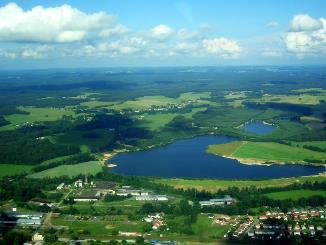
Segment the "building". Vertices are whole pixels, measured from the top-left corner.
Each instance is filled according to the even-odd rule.
[[[57,190],[62,190],[64,188],[65,184],[63,183],[61,183],[61,184],[57,186]]]
[[[144,191],[140,189],[134,189],[120,188],[122,189],[117,189],[116,191],[116,195],[121,196],[145,196],[149,195],[149,192]]]
[[[201,207],[210,206],[214,206],[229,205],[235,202],[235,200],[228,195],[226,195],[222,198],[211,199],[208,201],[201,201],[199,202],[201,206]]]
[[[83,186],[83,182],[80,178],[79,180],[75,181],[74,186],[78,188],[82,188]]]
[[[23,226],[32,226],[36,227],[40,226],[42,222],[43,214],[39,213],[21,213],[9,212],[11,213],[6,213],[5,217],[1,218],[0,220],[0,224],[2,224],[6,226],[18,225]]]
[[[35,233],[32,238],[32,240],[33,242],[42,241],[44,240],[44,236],[38,233]]]
[[[139,195],[141,196],[137,196],[134,198],[138,201],[168,201],[168,197],[165,195]]]
[[[77,202],[85,202],[98,201],[99,199],[99,197],[97,196],[76,196],[78,197],[74,197],[74,201]]]

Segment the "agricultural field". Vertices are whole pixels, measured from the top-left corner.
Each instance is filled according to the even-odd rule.
[[[281,163],[306,162],[310,160],[324,161],[326,158],[326,152],[319,152],[306,149],[299,147],[293,146],[272,142],[253,142],[243,141],[241,142],[234,142],[225,144],[217,145],[212,145],[208,147],[207,152],[214,154],[227,156],[235,158],[241,161],[250,162],[279,162]]]
[[[150,114],[146,113],[142,114],[142,118],[143,119],[139,120],[141,126],[143,126],[151,130],[157,130],[163,127],[168,123],[175,117],[178,115],[181,115],[185,117],[191,119],[196,113],[207,110],[203,107],[200,108],[194,108],[190,111],[192,112],[184,113],[160,113]]]
[[[278,192],[274,192],[266,194],[264,195],[272,199],[278,200],[282,200],[287,199],[297,200],[301,198],[305,198],[313,196],[322,196],[326,197],[326,189],[325,191],[321,190],[314,190],[303,189],[299,190],[283,191]]]
[[[103,108],[119,110],[128,109],[140,110],[144,109],[148,109],[154,106],[166,106],[169,104],[179,104],[183,102],[192,101],[194,102],[201,99],[210,99],[210,92],[186,92],[188,93],[183,93],[178,96],[180,97],[175,98],[163,96],[145,96],[137,98],[134,100],[128,100],[123,102],[101,101],[93,100],[86,102],[81,103],[81,105],[86,106],[92,108]]]
[[[9,164],[0,164],[0,178],[4,176],[18,175],[19,174],[25,173],[29,173],[33,167],[34,166],[29,165],[25,165]]]
[[[286,103],[293,104],[312,105],[317,105],[321,103],[319,102],[326,99],[326,94],[318,95],[303,94],[297,95],[276,95],[266,94],[261,97],[261,98],[256,101],[259,102],[267,102]]]
[[[324,181],[326,176],[325,175],[314,176],[285,178],[277,179],[255,180],[229,180],[207,179],[158,179],[154,180],[154,182],[168,185],[172,186],[176,188],[181,188],[188,189],[195,188],[199,190],[215,191],[219,189],[225,189],[229,187],[236,187],[243,188],[252,186],[256,186],[257,188],[276,187],[282,187],[290,185],[295,183],[310,182],[319,182]]]
[[[32,178],[41,178],[66,176],[73,177],[81,174],[85,174],[94,175],[102,171],[102,165],[97,161],[88,161],[90,162],[86,162],[72,165],[63,165],[53,168],[49,169],[36,173],[30,174],[29,177]]]
[[[4,116],[6,120],[10,122],[11,124],[1,127],[0,126],[0,130],[11,130],[16,128],[16,125],[22,125],[26,123],[41,122],[50,121],[54,121],[62,119],[63,116],[74,116],[76,115],[74,111],[66,109],[60,108],[45,108],[25,107],[18,107],[17,109],[27,113],[28,114],[15,114]]]

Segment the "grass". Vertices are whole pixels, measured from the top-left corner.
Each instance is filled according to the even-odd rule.
[[[215,224],[212,224],[213,220],[208,218],[207,215],[198,215],[198,217],[196,223],[192,225],[192,226],[194,233],[195,236],[201,239],[208,239],[208,238],[213,236],[216,238],[223,238],[223,236],[227,231],[229,227],[228,225],[224,226],[219,226]]]
[[[278,192],[274,192],[266,194],[264,195],[272,199],[279,200],[290,199],[297,200],[301,198],[307,198],[313,196],[322,196],[326,197],[326,191],[324,190],[315,190],[299,189],[301,190],[282,191]]]
[[[293,142],[292,140],[292,145],[298,146],[299,147],[303,147],[304,145],[308,146],[312,146],[319,147],[319,148],[324,150],[325,152],[326,150],[326,141],[309,141],[297,142]]]
[[[43,178],[50,177],[48,178],[55,177],[66,176],[73,177],[82,174],[87,174],[94,175],[102,171],[102,167],[100,163],[97,161],[88,161],[90,162],[86,162],[72,165],[63,165],[53,168],[29,175],[29,177],[34,178]]]
[[[27,107],[23,107],[21,106],[17,108],[22,111],[29,113],[27,114],[14,114],[6,116],[4,116],[6,120],[10,122],[11,124],[6,125],[2,127],[0,127],[0,130],[10,130],[15,129],[16,125],[21,125],[28,122],[29,123],[37,122],[52,121],[60,120],[64,115],[69,116],[75,116],[75,112],[73,111],[62,108],[43,108]]]
[[[228,143],[225,144],[209,145],[207,151],[209,153],[216,154],[224,156],[229,156],[233,154],[243,143],[242,141],[236,141]]]
[[[55,143],[69,145],[75,145],[80,146],[81,150],[84,152],[88,152],[92,150],[97,150],[102,148],[109,144],[113,139],[113,137],[114,133],[108,130],[102,129],[98,129],[96,130],[82,131],[74,130],[67,132],[64,134],[58,135],[54,137],[52,137],[52,141]],[[88,134],[93,134],[97,136],[95,137],[87,137]]]
[[[225,189],[229,187],[233,187],[244,188],[252,186],[255,186],[259,188],[274,187],[282,187],[290,185],[295,183],[312,182],[319,181],[317,182],[326,181],[326,175],[320,175],[318,176],[296,177],[276,179],[256,180],[229,180],[207,179],[158,179],[154,180],[155,182],[172,186],[176,188],[183,188],[187,189],[191,188],[195,188],[199,190],[215,191],[219,189]]]
[[[320,100],[325,100],[326,98],[326,94],[318,95],[303,94],[295,95],[276,95],[264,94],[262,98],[257,101],[262,102],[272,102],[283,103],[298,104],[311,105],[315,105],[320,104]]]
[[[29,165],[25,165],[9,164],[0,164],[0,178],[4,176],[9,176],[16,175],[24,173],[29,173],[33,167],[34,166]]]
[[[163,96],[145,96],[137,98],[134,100],[129,100],[122,102],[118,103],[110,101],[98,101],[94,100],[86,102],[81,103],[81,105],[87,106],[91,108],[103,107],[104,108],[120,110],[127,109],[147,109],[153,106],[166,106],[169,104],[179,104],[186,101],[195,101],[201,99],[205,99],[210,98],[210,92],[189,92],[187,93],[183,93],[178,96],[180,97],[175,98]]]
[[[230,156],[242,160],[246,160],[252,162],[276,162],[280,163],[289,162],[306,162],[306,159],[313,160],[322,160],[322,161],[326,159],[326,152],[319,152],[306,149],[300,147],[292,146],[287,145],[273,142],[256,142],[242,141],[240,142],[234,142],[225,144],[221,144],[213,145],[209,146],[207,152],[210,153],[219,155]]]
[[[143,126],[151,130],[157,130],[163,127],[168,123],[175,117],[178,115],[182,115],[187,118],[191,119],[193,115],[199,112],[204,111],[206,110],[205,106],[200,108],[196,108],[192,109],[192,111],[188,113],[161,113],[149,114],[147,113],[143,114],[143,118],[141,122],[141,126]]]

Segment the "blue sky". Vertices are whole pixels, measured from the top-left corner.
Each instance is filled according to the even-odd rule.
[[[70,1],[22,0],[20,1],[0,1],[0,65],[2,69],[64,67],[134,66],[217,65],[261,65],[304,64],[326,64],[326,0],[275,0],[271,1],[245,0],[231,0],[227,1],[209,0],[200,1],[144,0]]]

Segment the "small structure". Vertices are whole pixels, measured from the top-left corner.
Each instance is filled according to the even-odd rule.
[[[74,201],[77,202],[87,202],[98,201],[99,199],[99,197],[97,196],[76,196],[75,198],[74,196]]]
[[[35,233],[32,238],[33,243],[34,242],[43,241],[44,240],[44,236],[38,233]]]
[[[80,178],[79,180],[75,181],[74,186],[78,188],[82,188],[83,186],[83,182]]]
[[[64,183],[60,183],[62,184],[58,185],[56,189],[58,190],[62,190],[64,188],[65,184]]]
[[[168,197],[165,195],[140,195],[135,197],[135,200],[140,201],[168,201]]]

